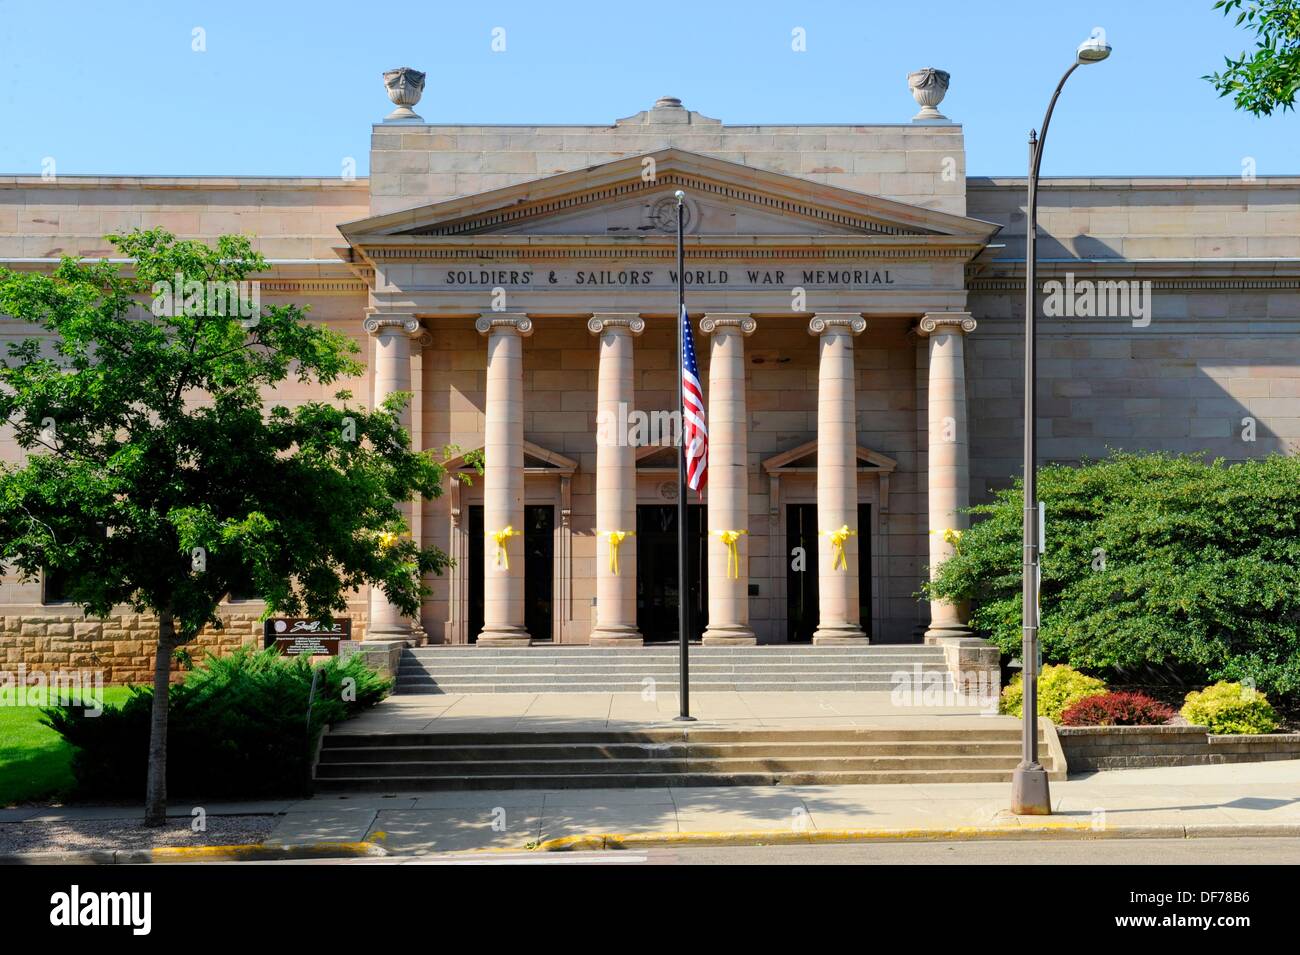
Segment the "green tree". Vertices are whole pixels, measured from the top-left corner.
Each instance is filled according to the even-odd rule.
[[[1235,107],[1261,117],[1271,115],[1275,109],[1293,110],[1300,83],[1300,0],[1218,0],[1213,6],[1227,17],[1236,12],[1236,26],[1246,25],[1256,36],[1256,47],[1252,53],[1242,52],[1237,58],[1225,57],[1226,70],[1202,77],[1214,85],[1222,96],[1233,95]]]
[[[1056,466],[1040,470],[1040,495],[1046,506],[1046,537],[1042,561],[1041,642],[1044,660],[1092,670],[1171,664],[1215,679],[1252,680],[1263,690],[1292,694],[1300,692],[1300,459],[1279,455],[1230,465],[1193,456],[1119,454],[1078,467]],[[939,567],[934,581],[923,586],[926,595],[973,600],[972,625],[1008,654],[1019,654],[1021,639],[1021,548],[1022,492],[1019,485],[999,492],[991,503],[970,509],[983,518],[962,535],[956,554]]]
[[[395,501],[439,495],[445,469],[428,453],[414,453],[396,414],[410,395],[396,395],[374,411],[351,405],[351,394],[339,390],[335,401],[265,409],[263,395],[288,379],[329,385],[360,373],[355,342],[306,319],[303,309],[290,305],[260,307],[246,319],[230,307],[216,308],[188,282],[239,283],[268,268],[246,237],[222,236],[213,247],[155,230],[108,237],[133,268],[66,258],[51,275],[0,269],[0,311],[7,325],[30,322],[42,331],[10,344],[0,367],[0,410],[27,454],[24,462],[0,467],[0,560],[30,580],[42,567],[65,575],[68,598],[93,617],[104,618],[119,604],[156,615],[158,622],[145,820],[153,826],[165,822],[168,691],[172,654],[206,626],[219,626],[218,605],[235,585],[249,580],[271,614],[322,616],[346,609],[345,594],[364,584],[376,585],[407,614],[418,612],[425,574],[442,572],[446,555],[411,542]]]

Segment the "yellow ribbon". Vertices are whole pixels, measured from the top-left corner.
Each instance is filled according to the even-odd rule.
[[[382,549],[386,549],[390,548],[396,544],[398,537],[394,532],[382,532],[378,538],[378,543]]]
[[[714,532],[721,538],[722,542],[728,549],[727,578],[738,579],[740,561],[737,544],[739,537],[747,534],[747,530],[722,530]]]
[[[949,544],[956,548],[959,543],[963,533],[960,529],[946,528],[941,531],[931,530],[930,534],[940,533],[944,542]]]
[[[854,535],[855,531],[849,529],[847,525],[842,525],[839,529],[829,532],[820,532],[828,535],[833,549],[833,558],[831,570],[839,569],[847,571],[848,567],[845,547],[845,543],[848,537]]]
[[[511,525],[507,525],[504,529],[486,535],[495,541],[497,547],[495,563],[497,567],[509,570],[508,554],[506,543],[511,537],[522,536],[522,532],[515,531]]]
[[[619,548],[624,539],[630,536],[635,536],[633,531],[611,530],[610,531],[600,532],[601,536],[605,536],[609,544],[609,570],[615,575],[619,575],[619,567],[618,560]]]

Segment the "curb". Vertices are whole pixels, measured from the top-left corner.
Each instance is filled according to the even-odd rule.
[[[1090,822],[1063,822],[1033,825],[997,827],[961,827],[942,829],[872,829],[797,831],[785,829],[726,832],[697,832],[595,833],[554,838],[536,844],[532,850],[543,852],[650,848],[684,846],[737,846],[864,843],[878,842],[1018,841],[1044,839],[1075,841],[1114,839],[1184,839],[1238,837],[1300,837],[1300,824],[1107,826],[1095,827]]]
[[[83,865],[176,864],[206,862],[236,862],[383,857],[390,855],[381,845],[369,842],[320,842],[296,845],[243,844],[220,846],[172,847],[132,850],[93,850],[74,852],[55,851],[0,854],[0,865]]]

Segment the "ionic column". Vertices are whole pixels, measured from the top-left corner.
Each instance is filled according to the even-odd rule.
[[[363,327],[374,340],[373,379],[373,404],[376,408],[392,394],[412,391],[411,340],[425,334],[418,320],[407,316],[374,314],[364,320]],[[404,639],[423,642],[424,633],[419,621],[404,616],[400,610],[388,600],[382,589],[372,584],[369,595],[368,627],[366,635],[367,639]],[[410,433],[412,418],[411,403],[408,399],[397,414],[402,427]],[[412,528],[413,507],[410,501],[398,503],[399,510],[408,529]]]
[[[700,322],[701,333],[711,336],[708,401],[709,449],[709,472],[707,488],[708,522],[708,588],[709,622],[701,641],[706,645],[754,645],[757,639],[749,626],[748,584],[748,499],[746,386],[743,339],[756,330],[756,321],[747,314],[709,313]]]
[[[633,337],[644,332],[645,322],[635,313],[597,313],[587,322],[591,334],[599,336],[600,357],[598,375],[596,477],[596,620],[589,639],[592,646],[642,646],[643,639],[636,626],[636,482],[635,449],[627,439],[628,417],[634,402]]]
[[[964,336],[976,328],[976,322],[967,312],[927,313],[918,324],[918,333],[929,338],[928,392],[928,510],[929,565],[932,578],[937,567],[955,552],[957,537],[968,527],[969,519],[964,510],[969,504],[969,459],[964,359]],[[972,634],[967,622],[968,606],[963,602],[930,601],[931,622],[925,634],[928,643],[943,638],[966,638]]]
[[[819,622],[812,639],[815,645],[867,644],[867,637],[860,625],[859,583],[859,534],[865,530],[858,527],[856,399],[853,337],[866,330],[866,322],[859,313],[819,313],[810,321],[809,333],[819,337],[817,488],[819,600]],[[850,532],[837,545],[835,541],[844,528]]]
[[[523,395],[522,338],[532,333],[533,323],[525,314],[485,313],[475,322],[478,332],[488,337],[484,440],[484,540],[479,544],[485,551],[484,628],[476,640],[479,646],[527,646],[531,640],[525,626],[523,525],[524,513]]]

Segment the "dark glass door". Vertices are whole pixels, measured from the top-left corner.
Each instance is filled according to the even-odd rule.
[[[818,622],[818,572],[819,568],[817,508],[815,503],[787,504],[787,533],[785,558],[787,562],[787,639],[791,642],[810,642]],[[860,625],[870,637],[872,626],[871,525],[870,503],[858,505],[858,563],[860,610]],[[795,564],[795,548],[803,548],[804,559],[801,570]]]
[[[678,641],[678,576],[677,505],[640,505],[637,509],[637,626],[647,643]],[[707,625],[707,515],[705,506],[692,504],[688,506],[688,632],[691,640],[698,640]]]
[[[819,566],[816,512],[816,505],[811,503],[787,505],[787,532],[786,547],[787,575],[787,641],[792,642],[810,642],[818,621],[818,570]]]
[[[524,543],[525,565],[525,624],[533,642],[553,640],[553,599],[554,507],[550,505],[526,505],[525,510]]]
[[[525,625],[533,641],[551,641],[553,637],[553,591],[554,507],[550,505],[526,505],[525,510],[523,552],[525,580]],[[484,625],[485,528],[483,505],[470,505],[467,526],[469,541],[467,568],[468,578],[468,630],[470,642],[475,642]]]

